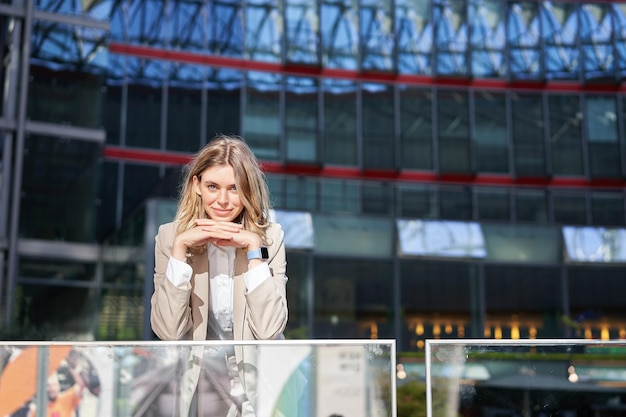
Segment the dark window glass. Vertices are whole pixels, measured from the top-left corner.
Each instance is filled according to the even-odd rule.
[[[325,164],[357,165],[356,126],[356,95],[354,83],[349,81],[327,79],[323,81],[324,95],[323,132],[324,160]]]
[[[287,177],[285,180],[285,208],[297,210],[317,211],[318,183],[316,179],[305,177]]]
[[[167,149],[170,150],[194,153],[199,149],[201,143],[200,136],[202,105],[201,90],[190,86],[170,86],[168,91],[167,136]]]
[[[363,115],[363,162],[364,168],[385,169],[391,169],[395,168],[395,152],[394,105],[394,95],[392,86],[378,84],[364,84],[362,91]]]
[[[125,146],[139,147],[157,149],[161,148],[161,130],[162,110],[162,86],[160,84],[146,84],[132,83],[128,85],[128,104],[126,110],[126,121],[127,125]]]
[[[624,311],[623,295],[626,290],[626,280],[624,280],[624,267],[577,266],[568,269],[570,309],[569,324],[567,337],[572,337],[590,339],[622,339],[626,336],[623,324],[626,319]]]
[[[524,95],[513,93],[512,98],[513,130],[513,147],[515,166],[515,173],[519,176],[542,176],[546,175],[544,128],[542,101],[540,95]]]
[[[437,192],[433,187],[425,185],[421,186],[415,185],[417,186],[403,187],[399,190],[400,194],[400,203],[399,216],[407,218],[428,219],[433,219],[437,218]]]
[[[508,191],[504,189],[497,189],[476,189],[476,195],[477,211],[479,220],[509,220],[511,216],[510,204]]]
[[[281,124],[279,115],[281,76],[271,73],[250,72],[248,76],[248,84],[246,90],[246,103],[243,124],[243,135],[259,159],[279,160],[281,156],[280,151]]]
[[[467,338],[483,336],[478,331],[479,324],[476,319],[478,308],[477,304],[471,301],[479,298],[478,289],[476,282],[476,266],[458,262],[433,262],[412,260],[400,262],[400,293],[404,314],[402,326],[403,330],[402,334],[403,344],[401,350],[413,351],[423,348],[425,339]]]
[[[242,72],[224,69],[210,69],[208,77],[207,106],[207,111],[206,115],[207,123],[207,141],[218,134],[227,134],[240,135],[241,105],[241,96]]]
[[[394,204],[393,190],[388,183],[368,182],[364,182],[361,187],[362,199],[362,209],[363,213],[372,214],[389,214],[393,213]]]
[[[393,284],[392,265],[390,261],[323,259],[316,259],[314,265],[314,291],[315,295],[314,316],[315,325],[313,338],[331,338],[385,338],[393,335]]]
[[[353,181],[326,179],[321,180],[320,196],[322,212],[347,212],[356,213],[360,212],[359,203],[360,199],[359,195],[360,187],[359,183]]]
[[[285,116],[286,154],[287,160],[291,161],[318,162],[317,146],[318,130],[318,94],[319,90],[317,80],[311,78],[295,77],[286,77],[286,91]]]
[[[27,117],[31,120],[93,128],[103,128],[104,91],[102,78],[97,74],[91,72],[56,68],[32,65],[30,71],[28,94]]]
[[[438,134],[439,156],[439,168],[442,173],[467,173],[471,172],[470,159],[469,114],[467,93],[454,91],[439,90],[437,94]]]
[[[478,172],[509,173],[509,162],[507,136],[506,102],[504,94],[485,92],[475,92],[475,99],[474,113],[475,123],[475,138],[476,168]]]
[[[103,118],[103,127],[106,132],[106,144],[117,145],[120,143],[121,133],[121,121],[122,111],[123,93],[124,91],[121,84],[113,84],[112,83],[104,87],[105,95]]]
[[[571,95],[548,95],[548,102],[549,124],[549,134],[550,152],[552,160],[552,172],[556,175],[583,175],[582,140],[582,116],[579,97]]]
[[[98,241],[102,241],[113,232],[116,225],[117,213],[117,195],[119,184],[119,162],[113,162],[105,161],[102,166],[102,175],[99,181],[99,186],[97,204],[97,214],[96,231]]]
[[[122,222],[127,222],[129,217],[136,213],[144,211],[145,200],[150,197],[159,195],[159,192],[163,178],[160,176],[158,167],[152,166],[125,164],[124,167],[123,197]]]
[[[553,194],[553,200],[554,220],[556,223],[568,225],[578,225],[587,224],[587,214],[586,199],[584,194],[556,193]]]
[[[98,176],[100,166],[101,146],[97,143],[32,135],[26,138],[20,210],[20,237],[78,242],[95,242],[96,218],[96,196]]]
[[[282,176],[276,175],[266,175],[266,180],[270,194],[270,198],[272,206],[279,209],[285,208],[285,191],[283,186],[285,181]]]
[[[610,96],[587,96],[585,99],[585,117],[589,148],[589,156],[590,176],[597,177],[611,178],[620,177],[621,168],[620,166],[621,162],[618,135],[617,114],[615,98]]]
[[[523,222],[542,223],[547,223],[549,219],[548,212],[547,197],[545,191],[533,190],[529,190],[527,191],[517,191],[515,197],[515,207],[516,219]]]
[[[440,190],[440,219],[461,220],[472,220],[472,198],[470,188],[466,187],[450,188],[447,187]]]
[[[560,272],[559,268],[520,266],[493,266],[485,266],[485,292],[486,308],[485,337],[499,339],[530,339],[539,338],[562,337],[561,327],[563,310],[563,300],[561,295]]]
[[[433,170],[433,145],[432,92],[429,90],[400,86],[400,91],[400,166],[404,169],[414,169]]]
[[[592,224],[598,226],[625,226],[625,216],[624,195],[621,193],[593,193],[591,196],[591,210]]]

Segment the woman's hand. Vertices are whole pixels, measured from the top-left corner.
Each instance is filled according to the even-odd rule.
[[[177,235],[174,241],[172,251],[172,256],[179,260],[184,260],[186,256],[187,252],[190,247],[205,245],[209,243],[223,244],[219,242],[233,242],[233,237],[244,231],[241,224],[230,222],[224,222],[207,219],[197,219],[195,227]]]

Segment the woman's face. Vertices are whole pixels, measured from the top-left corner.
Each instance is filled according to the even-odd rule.
[[[200,174],[200,178],[196,176],[193,177],[194,188],[196,192],[201,198],[203,207],[209,218],[221,221],[234,221],[241,213],[244,207],[239,197],[236,185],[234,171],[232,167],[228,165],[221,165],[208,168]]]

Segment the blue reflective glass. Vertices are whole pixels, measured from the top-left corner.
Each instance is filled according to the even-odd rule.
[[[105,22],[109,20],[113,11],[118,7],[120,2],[116,0],[37,0],[35,3],[35,8],[43,11],[69,15],[75,15],[87,17],[94,20]]]
[[[358,20],[358,16],[350,1],[344,0],[339,0],[335,1],[323,1],[321,8],[321,13],[320,20],[322,23],[321,27],[323,63],[326,67],[354,70],[357,68],[358,45],[359,44],[358,33],[358,28],[355,24]]]
[[[363,53],[362,62],[362,68],[372,70],[392,70],[394,66],[393,51],[394,53],[393,18],[391,10],[391,0],[361,0],[360,11],[360,30]]]
[[[545,62],[545,74],[547,79],[577,79],[579,68],[579,51],[577,46],[578,24],[578,6],[570,4],[563,4],[548,2],[543,2],[541,8],[541,21],[543,36],[543,40],[545,44],[544,60]]]
[[[509,49],[510,71],[513,78],[523,79],[530,78],[538,78],[541,71],[539,46],[540,40],[540,24],[537,9],[537,4],[530,2],[513,3],[509,6],[507,18],[507,40],[509,44]]]
[[[468,45],[468,29],[467,25],[465,0],[435,0],[434,17],[436,38],[437,56],[437,74],[445,75],[460,74],[466,74],[468,71],[467,58],[466,54]]]
[[[593,78],[614,76],[615,61],[612,38],[613,34],[613,19],[612,6],[607,4],[586,4],[581,6],[580,11],[580,29],[582,49],[584,76],[586,79]]]
[[[278,8],[277,0],[248,0],[246,3],[245,15],[246,13],[246,24],[245,47],[246,57],[257,61],[280,62],[281,53],[282,20]]]
[[[615,39],[615,47],[617,53],[615,57],[617,61],[617,72],[619,77],[626,75],[626,4],[612,4],[614,14],[615,24],[613,32]]]
[[[472,69],[472,75],[478,77],[503,77],[506,73],[506,64],[504,58],[504,52],[506,41],[503,14],[504,6],[500,0],[474,0],[470,6],[469,11],[469,18],[471,30],[471,35],[470,42],[472,49],[472,57],[471,61]]]
[[[184,1],[180,0],[172,4],[171,13],[171,46],[175,48],[190,51],[206,51],[208,46],[208,10],[205,2],[196,0],[190,0]]]
[[[129,37],[128,41],[134,43],[145,45],[165,47],[168,41],[167,36],[167,29],[170,25],[163,22],[169,23],[167,9],[167,2],[151,0],[144,0],[139,2],[134,2],[128,3],[128,11],[126,17],[128,24]]]
[[[319,38],[319,26],[316,6],[317,2],[302,0],[285,0],[285,7],[286,61],[307,64],[316,64],[319,60],[318,56]]]
[[[241,4],[239,0],[224,0],[217,2],[211,2],[209,14],[211,23],[209,26],[209,53],[218,54],[224,56],[241,57],[243,53],[243,23],[242,19]]]
[[[408,0],[397,0],[395,12],[396,20],[395,25],[398,54],[398,72],[406,74],[419,74],[428,75],[432,74],[432,64],[433,28],[430,3],[430,0],[416,0],[412,2]]]

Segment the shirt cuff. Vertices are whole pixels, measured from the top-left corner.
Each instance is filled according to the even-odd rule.
[[[267,262],[264,262],[256,266],[246,272],[244,276],[248,292],[252,291],[265,281],[265,280],[271,276],[270,268]]]
[[[185,262],[179,260],[172,257],[170,257],[166,270],[165,275],[168,280],[175,286],[182,289],[187,289],[190,284],[191,277],[192,273],[192,269],[190,265]]]

